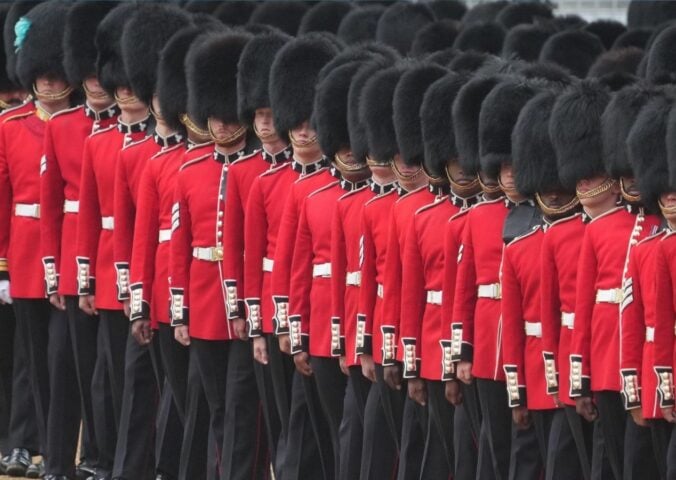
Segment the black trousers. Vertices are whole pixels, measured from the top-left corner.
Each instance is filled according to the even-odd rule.
[[[363,480],[396,479],[398,462],[398,448],[400,432],[395,429],[393,419],[388,421],[385,404],[391,405],[390,399],[384,396],[395,396],[400,399],[399,392],[392,391],[383,382],[383,367],[376,364],[376,383],[371,386],[369,390],[364,413],[364,428],[361,459],[361,466],[359,478]]]
[[[526,480],[544,477],[544,464],[546,456],[546,441],[551,425],[551,412],[547,411],[530,411],[533,421],[527,429],[518,429],[512,421],[512,433],[509,476],[510,480]]]
[[[12,381],[13,358],[15,329],[16,324],[13,310],[11,305],[0,305],[0,331],[2,331],[0,338],[0,452],[6,453],[12,448],[9,442],[9,428],[11,413]]]
[[[122,310],[99,310],[100,317],[97,338],[97,356],[92,379],[92,396],[95,430],[97,443],[99,450],[99,467],[102,472],[112,472],[114,461],[118,428],[121,416],[122,400],[124,390],[125,368],[125,354],[129,323]]]
[[[676,428],[672,425],[671,429],[671,433],[668,447],[667,452],[667,480],[676,480]]]
[[[648,478],[659,478],[660,474],[653,445],[653,438],[651,430],[649,426],[644,427],[636,424],[630,414],[626,414],[626,423],[623,458],[623,478],[627,480],[636,480]]]
[[[359,478],[361,466],[361,459],[364,428],[364,414],[371,382],[362,375],[361,366],[357,365],[349,368],[349,374],[344,398],[342,418],[339,429],[340,452],[339,475],[339,479],[350,480]]]
[[[554,411],[551,421],[547,442],[545,469],[545,480],[562,480],[574,478],[579,479],[585,478],[580,457],[575,438],[577,434],[583,439],[582,446],[588,463],[587,445],[591,445],[591,425],[578,416],[573,408],[572,413],[577,416],[575,427],[579,432],[574,436],[567,413],[572,407],[564,407]],[[588,433],[582,431],[583,427],[587,427]],[[586,471],[589,472],[589,466]]]
[[[281,423],[277,407],[271,375],[270,361],[268,359],[268,364],[264,365],[254,360],[254,373],[263,416],[265,423],[266,442],[268,446],[269,454],[269,458],[276,476],[281,476],[281,463],[278,458],[278,451],[281,428]],[[266,344],[269,343],[266,337]]]
[[[454,479],[459,480],[473,480],[476,478],[478,457],[478,443],[480,428],[480,416],[475,384],[467,385],[461,383],[461,388],[463,392],[463,403],[455,407],[454,412],[453,427],[454,471]],[[475,427],[469,413],[472,408],[476,408],[477,424]],[[467,392],[472,396],[473,398],[468,397]]]
[[[667,479],[667,462],[669,442],[673,425],[662,419],[649,420],[649,426],[651,430],[652,443],[657,467],[660,479]]]
[[[499,480],[504,480],[508,478],[509,470],[512,432],[512,418],[508,403],[505,382],[477,378],[476,381],[482,416],[482,424],[479,447],[479,470],[485,465],[486,457],[490,458],[495,478]],[[486,473],[480,472],[482,476]]]
[[[141,345],[129,334],[126,342],[124,389],[120,420],[119,424],[113,472],[113,478],[132,479],[153,479],[155,472],[155,460],[154,455],[156,414],[158,410],[160,391],[156,374],[155,359],[156,352],[159,348],[159,339],[155,336],[149,345]]]
[[[273,392],[273,396],[280,425],[280,430],[277,439],[277,443],[274,450],[274,470],[277,478],[283,478],[283,469],[286,464],[287,444],[292,397],[292,390],[295,367],[292,357],[280,351],[278,339],[275,335],[266,334],[268,354],[268,363],[270,383]]]
[[[99,452],[95,434],[92,392],[91,386],[97,355],[97,337],[99,321],[99,316],[89,316],[79,308],[79,298],[75,296],[66,296],[65,300],[71,344],[74,358],[81,405],[82,434],[81,439],[80,458],[92,467],[98,466]]]
[[[448,479],[452,478],[454,467],[453,435],[454,429],[454,408],[445,398],[445,382],[426,380],[427,395],[428,417],[427,433],[420,479]]]
[[[263,411],[256,383],[251,343],[247,341],[234,340],[230,342],[227,369],[225,400],[224,436],[221,458],[221,480],[231,480],[265,479],[269,476],[270,458]]]
[[[427,435],[428,418],[427,411],[427,407],[423,407],[414,401],[406,394],[401,424],[401,447],[399,460],[398,475],[399,480],[415,479],[420,477],[425,449],[425,439]],[[402,390],[407,393],[407,385],[405,381],[402,384]]]

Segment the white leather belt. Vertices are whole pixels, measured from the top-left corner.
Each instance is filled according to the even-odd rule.
[[[351,286],[360,286],[361,282],[361,273],[360,271],[356,271],[354,272],[348,272],[346,275],[346,285]]]
[[[542,326],[541,322],[525,322],[525,332],[527,336],[541,337],[542,335]]]
[[[501,299],[501,287],[499,283],[493,283],[495,284],[480,285],[478,286],[477,293],[478,298]]]
[[[573,329],[574,327],[575,314],[570,312],[562,312],[561,315],[561,325],[569,329]]]
[[[221,261],[223,258],[223,247],[193,247],[193,257],[200,260],[214,262]]]
[[[38,219],[40,218],[40,204],[27,204],[17,203],[15,206],[15,216],[22,217],[28,217]]]
[[[381,299],[384,298],[384,288],[382,284],[377,284],[377,296],[381,298]]]
[[[331,263],[324,263],[318,264],[313,265],[313,277],[318,278],[316,277],[320,277],[331,278]]]
[[[646,342],[653,343],[654,341],[655,335],[655,331],[654,327],[646,327],[646,331],[645,336]]]
[[[596,303],[604,303],[621,304],[623,297],[623,290],[619,288],[605,290],[601,289],[597,290],[596,295]]]
[[[101,217],[101,223],[102,229],[107,230],[113,230],[114,228],[114,217],[112,216]]]
[[[428,304],[439,305],[443,304],[442,303],[442,291],[433,291],[429,290],[431,291],[427,291],[427,294],[426,299]]]
[[[170,229],[160,229],[159,232],[158,237],[158,241],[159,243],[163,243],[171,240],[172,230]]]
[[[269,258],[264,257],[262,261],[262,268],[263,272],[265,272],[272,273],[274,264],[274,260]]]
[[[63,212],[66,213],[71,213],[75,214],[79,212],[79,201],[77,200],[66,200],[64,201]]]

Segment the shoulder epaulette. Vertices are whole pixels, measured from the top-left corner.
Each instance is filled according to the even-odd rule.
[[[313,197],[318,194],[323,192],[335,186],[340,184],[340,181],[337,180],[335,181],[323,186],[312,192],[308,195],[308,198]]]
[[[34,114],[34,111],[29,111],[27,112],[19,113],[15,115],[11,115],[7,118],[3,118],[2,123],[6,123],[15,120],[24,118]]]
[[[431,203],[423,206],[416,210],[415,215],[422,213],[431,209],[448,201],[447,198],[440,198],[436,199]]]
[[[513,240],[506,245],[510,246],[514,244],[519,241],[529,237],[536,233],[538,231],[542,229],[542,225],[535,225],[530,231],[516,237]]]
[[[339,201],[354,195],[362,191],[367,188],[370,188],[370,185],[365,185],[361,187],[351,191],[347,192],[339,197],[338,200]]]
[[[322,167],[316,171],[306,175],[300,177],[293,183],[298,183],[310,178],[321,173],[326,171],[328,167]]]
[[[168,148],[164,148],[154,154],[150,159],[154,159],[162,156],[175,151],[175,150],[180,149],[184,147],[184,143],[179,143]]]
[[[188,161],[181,165],[182,166],[179,168],[179,172],[190,166],[208,159],[212,158],[212,153],[208,153],[204,155],[194,159]]]
[[[290,167],[291,163],[290,162],[286,162],[279,165],[272,167],[259,175],[260,177],[268,176],[272,175],[282,170],[282,169],[286,167]]]
[[[453,215],[449,218],[449,222],[453,220],[457,219],[463,216],[468,214],[473,206],[472,207],[463,209]]]
[[[109,132],[112,130],[117,128],[117,126],[115,125],[111,125],[106,128],[100,129],[90,134],[89,136],[92,137],[105,133]]]
[[[257,155],[257,154],[262,150],[258,149],[252,152],[241,157],[230,164],[234,165],[250,159]]]
[[[368,200],[365,204],[365,205],[369,205],[374,202],[380,199],[385,198],[391,195],[395,195],[396,193],[396,189],[393,189],[381,195],[376,195],[375,197]]]
[[[147,136],[142,139],[135,141],[133,141],[122,148],[123,151],[139,145],[147,141],[152,139],[152,137],[151,136]]]
[[[77,106],[70,108],[62,110],[51,115],[50,120],[50,121],[61,116],[75,112],[82,109],[84,105],[77,105]]]

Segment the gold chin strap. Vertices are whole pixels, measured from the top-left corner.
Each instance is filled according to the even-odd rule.
[[[0,100],[0,109],[4,110],[13,107],[10,104],[2,100]]]
[[[189,117],[187,113],[185,113],[181,115],[179,119],[184,126],[190,131],[196,135],[203,138],[210,138],[210,132],[201,128]]]
[[[446,164],[445,170],[446,176],[451,186],[453,193],[454,193],[461,197],[465,197],[470,195],[474,193],[480,185],[479,178],[476,178],[466,185],[462,185],[454,181],[447,165]]]
[[[366,164],[371,167],[391,167],[391,162],[387,161],[385,162],[381,162],[376,160],[370,156],[366,155]]]
[[[40,93],[37,89],[35,84],[33,84],[33,91],[38,101],[57,101],[62,100],[68,97],[72,92],[73,88],[69,86],[62,91],[58,93],[54,94]]]
[[[342,172],[356,172],[363,171],[368,169],[368,165],[363,163],[347,163],[341,158],[339,154],[335,154],[334,161],[338,169]]]
[[[483,182],[481,179],[480,175],[477,174],[477,180],[482,189],[484,193],[489,194],[496,194],[502,191],[502,189],[499,183],[498,181],[498,185],[493,187],[485,184]]]
[[[549,217],[555,217],[560,216],[568,212],[578,206],[580,202],[578,198],[574,197],[566,204],[558,208],[552,208],[547,206],[542,199],[539,193],[535,193],[535,198],[540,208],[545,215]]]
[[[98,92],[94,92],[90,90],[87,86],[85,81],[82,82],[82,87],[87,97],[94,99],[100,99],[109,98],[109,94],[108,93],[104,91]]]
[[[622,197],[627,201],[631,203],[636,203],[640,202],[641,198],[640,194],[638,195],[633,195],[626,191],[624,184],[624,178],[622,177],[619,182]]]
[[[405,174],[400,171],[396,164],[396,162],[392,161],[391,164],[393,170],[395,174],[399,180],[407,181],[411,181],[415,179],[419,176],[424,173],[423,167],[419,167],[414,173],[410,174]]]
[[[304,142],[302,142],[296,139],[293,135],[291,131],[289,131],[289,138],[291,143],[294,148],[301,148],[308,147],[314,144],[318,141],[318,139],[316,135],[310,139]]]
[[[661,212],[663,216],[672,215],[676,215],[676,206],[668,207],[664,205],[661,201],[658,201],[659,207]]]
[[[580,199],[588,199],[593,198],[609,190],[616,184],[617,180],[611,178],[607,178],[603,183],[587,192],[581,192],[578,190],[576,190],[577,197]]]
[[[218,145],[224,147],[230,147],[238,144],[241,140],[246,134],[246,126],[240,126],[237,130],[227,137],[225,138],[218,137],[213,130],[211,124],[211,119],[208,119],[207,125],[208,129],[208,133],[212,140]]]
[[[261,134],[258,130],[256,126],[255,121],[253,124],[253,128],[254,132],[259,139],[263,142],[273,139],[277,136],[277,132],[273,130],[273,132],[266,135]]]
[[[139,101],[137,97],[138,96],[133,95],[126,97],[120,97],[115,91],[114,96],[114,98],[118,105],[125,105],[135,103]]]
[[[164,117],[153,108],[152,103],[149,106],[149,110],[151,114],[152,114],[154,118],[160,121],[164,121]]]

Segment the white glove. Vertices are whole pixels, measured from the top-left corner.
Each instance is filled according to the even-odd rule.
[[[0,303],[5,304],[12,304],[12,299],[10,295],[10,280],[0,280]]]

